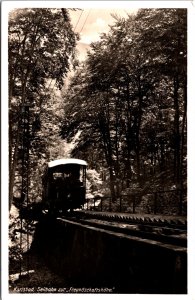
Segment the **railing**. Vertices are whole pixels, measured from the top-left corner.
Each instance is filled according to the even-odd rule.
[[[118,212],[139,213],[154,214],[177,215],[187,215],[187,205],[185,200],[186,198],[186,190],[176,190],[156,191],[157,192],[143,194],[137,193],[133,193],[126,195],[121,195],[114,200],[110,197],[102,197],[88,198],[86,203],[83,209],[90,210],[101,211]]]

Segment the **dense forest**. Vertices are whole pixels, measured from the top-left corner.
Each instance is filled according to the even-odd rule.
[[[75,134],[79,132],[79,141],[73,151],[73,155],[87,159],[91,167],[101,172],[103,180],[109,184],[109,191],[113,199],[122,194],[134,191],[143,194],[149,192],[186,188],[186,119],[187,97],[187,19],[186,10],[180,9],[142,9],[137,14],[125,19],[116,18],[115,25],[111,26],[108,34],[102,34],[100,41],[92,43],[87,59],[84,64],[80,66],[72,79],[64,97],[65,107],[65,117],[61,132],[62,136],[69,139],[73,138]]]
[[[58,131],[60,117],[62,113],[62,108],[55,91],[62,88],[64,81],[64,76],[69,72],[69,67],[75,56],[75,48],[78,37],[73,31],[68,11],[64,9],[36,9],[18,9],[12,12],[9,17],[9,113],[9,156],[10,182],[9,186],[10,196],[10,207],[14,195],[20,196],[22,177],[21,179],[23,149],[22,145],[23,137],[23,132],[21,124],[22,120],[22,107],[27,104],[30,111],[30,145],[29,154],[30,162],[29,166],[31,195],[33,193],[35,197],[32,201],[41,196],[40,185],[44,162],[49,160],[53,148],[60,143]]]
[[[21,196],[22,172],[22,144],[23,134],[21,123],[22,108],[26,103],[30,109],[29,152],[29,197],[31,202],[41,201],[41,178],[44,166],[47,161],[63,157],[72,157],[84,159],[88,162],[88,196],[110,196],[114,202],[122,194],[127,195],[134,192],[142,195],[153,192],[170,190],[185,191],[187,183],[187,114],[187,9],[140,9],[136,14],[130,15],[125,19],[114,16],[115,20],[108,33],[102,34],[100,40],[91,44],[85,62],[79,63],[76,56],[76,43],[79,37],[72,29],[68,9],[22,9],[11,12],[9,20],[9,122],[10,208],[13,199]],[[74,68],[74,74],[69,80],[69,85],[63,85],[71,66]]]

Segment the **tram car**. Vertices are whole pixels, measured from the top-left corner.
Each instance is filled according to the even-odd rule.
[[[85,202],[86,188],[86,171],[87,165],[86,161],[79,159],[60,159],[58,160],[50,161],[47,165],[42,179],[43,187],[43,205],[44,209],[54,213],[62,211],[63,212],[71,211],[74,209],[81,208]]]

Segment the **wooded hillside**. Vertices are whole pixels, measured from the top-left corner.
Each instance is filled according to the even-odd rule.
[[[115,16],[115,23],[107,34],[102,34],[99,41],[91,44],[86,61],[78,66],[68,86],[64,87],[64,80],[68,73],[69,66],[74,63],[76,42],[78,37],[73,31],[68,11],[64,9],[31,9],[17,10],[10,14],[9,23],[9,123],[10,205],[14,196],[20,196],[22,166],[22,146],[23,132],[21,126],[22,107],[28,103],[30,110],[30,147],[29,151],[30,201],[41,200],[41,178],[44,164],[49,160],[68,155],[88,161],[90,171],[88,177],[89,194],[98,194],[110,196],[114,199],[119,195],[135,192],[143,193],[174,189],[182,190],[186,188],[187,132],[186,122],[187,102],[187,9],[140,9],[136,15],[129,15],[126,20]]]
[[[116,18],[115,25],[111,26],[108,34],[102,34],[100,42],[92,43],[86,62],[78,69],[70,84],[68,91],[64,97],[65,107],[65,117],[62,132],[63,137],[71,140],[78,131],[80,132],[79,141],[73,152],[73,156],[77,156],[88,160],[90,166],[100,172],[103,178],[109,185],[110,193],[113,199],[122,193],[128,193],[129,190],[144,193],[154,191],[186,188],[186,130],[187,86],[187,11],[183,9],[140,9],[136,15],[130,15],[128,19]]]

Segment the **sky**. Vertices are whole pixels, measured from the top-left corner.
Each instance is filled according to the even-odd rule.
[[[96,41],[100,38],[100,34],[104,32],[105,33],[109,31],[109,25],[115,24],[115,20],[112,16],[112,14],[125,18],[128,18],[128,14],[132,14],[132,13],[136,12],[136,9],[107,9],[87,8],[74,11],[70,11],[71,22],[73,26],[74,31],[80,34],[80,40],[77,45],[77,49],[79,52],[78,56],[80,61],[86,59],[86,53],[89,48],[90,43]]]

